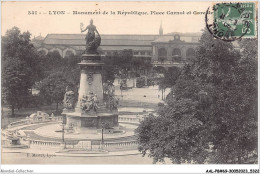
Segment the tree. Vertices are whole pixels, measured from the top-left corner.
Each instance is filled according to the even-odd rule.
[[[165,94],[165,90],[166,88],[170,88],[175,85],[176,81],[178,78],[180,74],[181,70],[181,68],[177,67],[172,67],[168,69],[169,70],[164,72],[164,77],[160,80],[159,85],[159,90],[163,91],[162,92],[162,99],[165,99],[164,94]]]
[[[133,58],[133,51],[131,50],[124,50],[120,52],[115,52],[113,56],[114,58],[114,64],[122,73],[122,75],[127,75],[127,71],[131,68],[131,62]]]
[[[201,88],[205,90],[211,101],[208,103],[209,107],[205,108],[201,111],[201,115],[205,114],[203,116],[209,132],[211,132],[210,143],[213,143],[214,154],[211,160],[215,163],[241,163],[245,162],[248,153],[253,153],[257,146],[257,129],[256,125],[257,119],[257,73],[256,50],[254,51],[255,55],[249,54],[245,54],[245,48],[240,56],[240,53],[234,50],[232,44],[217,40],[211,38],[210,34],[204,33],[201,39],[202,41],[196,56],[197,58],[192,72],[200,81]]]
[[[81,60],[82,59],[78,56],[68,56],[70,57],[63,58],[61,61],[61,67],[57,70],[55,71],[59,71],[59,70],[64,73],[64,75],[69,82],[71,82],[73,86],[77,88],[80,82],[80,66],[78,64]]]
[[[206,142],[201,141],[205,132],[204,133],[202,122],[198,120],[195,116],[196,111],[196,107],[198,103],[189,99],[181,99],[183,100],[178,100],[173,104],[169,106],[164,106],[159,110],[160,117],[151,117],[141,123],[137,130],[139,134],[138,140],[139,142],[139,150],[145,155],[149,149],[149,156],[153,157],[154,163],[158,162],[163,162],[166,157],[171,159],[173,163],[177,163],[178,164],[186,162],[194,162],[201,163],[206,159],[206,154],[204,150],[207,146]]]
[[[63,73],[61,72],[57,72],[50,74],[48,77],[42,80],[39,86],[40,93],[40,97],[41,96],[49,103],[55,102],[56,104],[56,111],[58,111],[58,107],[59,103],[61,103],[64,97],[64,95],[66,91],[66,87],[72,85],[65,77]]]
[[[146,60],[145,58],[139,57],[133,57],[131,61],[131,68],[136,72],[138,72],[139,69],[145,70],[146,69],[150,69],[152,66],[151,61]]]
[[[109,55],[107,55],[103,60],[104,63],[103,70],[102,74],[103,82],[107,82],[108,80],[113,83],[115,79],[116,70],[114,66],[114,63],[113,56]]]
[[[113,83],[115,79],[115,72],[116,74],[114,67],[110,65],[105,65],[103,68],[103,75],[102,73],[103,82],[107,82],[108,80]]]
[[[204,30],[197,50],[195,59],[184,67],[174,86],[175,97],[167,101],[167,105],[160,108],[158,117],[155,117],[141,123],[138,129],[139,137],[139,149],[144,154],[149,151],[155,162],[164,160],[165,156],[169,158],[175,163],[189,162],[198,163],[208,162],[211,163],[246,163],[248,156],[253,154],[257,154],[257,63],[256,59],[257,55],[256,49],[248,52],[249,47],[254,44],[255,41],[246,40],[241,42],[242,54],[234,49],[232,44],[214,38],[206,31]]]
[[[63,71],[62,70],[66,64],[67,63],[67,59],[70,59],[68,58],[62,58],[58,51],[52,51],[54,52],[49,52],[47,55],[43,56],[43,58],[40,63],[43,68],[44,72],[44,77],[46,77],[52,73],[54,72],[61,71]]]
[[[12,110],[12,115],[14,115],[14,111],[15,107],[20,107],[23,102],[23,98],[28,97],[30,89],[31,89],[34,83],[42,77],[42,70],[38,63],[40,58],[38,53],[30,42],[30,33],[28,32],[21,33],[21,32],[17,27],[13,27],[13,28],[7,31],[5,36],[2,37],[2,93],[6,100],[9,105],[10,103]]]

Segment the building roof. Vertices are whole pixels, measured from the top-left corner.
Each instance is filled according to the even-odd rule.
[[[151,51],[152,49],[151,45],[149,46],[119,46],[121,45],[114,46],[110,45],[112,46],[101,46],[103,45],[99,46],[100,49],[106,51],[119,51],[129,49],[135,50],[146,51]],[[76,50],[80,50],[82,51],[86,49],[86,47],[84,46],[72,46],[70,47]]]
[[[164,35],[153,41],[153,43],[165,43],[169,42],[174,41],[174,36],[172,35]],[[188,43],[198,43],[198,42],[200,38],[199,36],[181,36],[180,34],[180,40],[185,42]]]
[[[127,46],[147,46],[147,45],[151,46],[151,42],[159,37],[159,35],[101,35],[101,46]],[[44,40],[43,42],[44,44],[53,45],[85,45],[85,34],[48,34]]]
[[[101,42],[100,49],[108,51],[129,49],[136,50],[148,51],[152,51],[152,43],[164,43],[173,42],[175,34],[180,34],[180,40],[186,43],[197,43],[200,37],[197,33],[172,33],[161,36],[159,35],[114,35],[115,34],[107,35],[101,35]],[[48,49],[48,48],[57,47],[55,46],[69,47],[79,51],[85,50],[85,44],[86,44],[85,40],[86,34],[48,34],[43,40],[43,36],[35,37],[32,42],[36,48],[44,47]]]
[[[146,46],[142,47],[138,46],[123,46],[117,45],[116,47],[114,46],[102,46],[101,44],[100,48],[103,50],[110,51],[117,50],[119,51],[128,49],[137,50],[147,51],[151,51],[152,49],[151,44],[150,47]],[[85,47],[84,48],[85,50]]]
[[[191,33],[193,32],[185,33],[176,32],[172,32],[165,35],[176,35],[177,34],[181,36],[197,37],[200,37],[202,33],[200,32],[195,32]]]
[[[151,42],[168,42],[173,39],[173,35],[166,35],[162,36],[156,35],[101,35],[101,46],[151,46]],[[85,45],[85,34],[48,34],[45,39],[44,38],[43,44],[52,45]],[[182,40],[186,42],[192,42],[190,43],[198,42],[199,38],[199,35],[184,34],[180,34]]]

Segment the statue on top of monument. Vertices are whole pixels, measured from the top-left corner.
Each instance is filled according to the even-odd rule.
[[[97,53],[97,49],[100,45],[101,41],[101,38],[97,30],[95,25],[93,25],[93,21],[91,18],[90,23],[84,30],[83,25],[83,23],[80,24],[81,33],[82,32],[83,32],[87,30],[88,30],[87,34],[85,38],[86,42],[86,51],[84,52],[91,54],[95,54]]]

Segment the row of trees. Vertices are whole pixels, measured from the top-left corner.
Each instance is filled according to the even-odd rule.
[[[214,38],[206,31],[204,31],[201,38],[196,54],[196,58],[190,63],[183,68],[172,89],[176,96],[168,99],[166,105],[159,108],[159,117],[150,117],[141,123],[137,131],[139,135],[138,139],[139,143],[139,149],[144,155],[149,151],[149,156],[153,158],[155,163],[159,161],[164,161],[165,158],[170,158],[173,163],[241,163],[246,163],[251,155],[257,155],[257,40],[245,39],[239,42],[242,52],[236,51],[231,43],[225,42]]]
[[[11,28],[13,29],[8,30],[2,38],[2,61],[1,59],[2,67],[2,104],[6,103],[10,105],[12,110],[12,115],[14,115],[14,109],[28,106],[30,104],[39,105],[39,103],[45,102],[49,104],[53,102],[57,103],[57,107],[62,100],[67,85],[75,86],[79,81],[79,68],[76,64],[80,61],[79,57],[71,57],[63,59],[57,52],[52,52],[47,55],[38,52],[30,42],[30,38],[31,34],[28,32],[22,32],[16,27]],[[32,89],[37,87],[40,91],[40,96],[36,97],[32,95]]]
[[[40,58],[37,53],[33,48],[33,47],[30,43],[30,33],[25,31],[22,35],[18,28],[14,27],[6,32],[6,35],[2,37],[2,61],[1,59],[2,67],[2,103],[4,99],[9,105],[10,103],[12,110],[13,114],[16,106],[19,108],[22,102],[22,99],[26,97],[30,94],[30,90],[37,79],[42,77],[41,71],[38,71],[39,66],[38,61],[39,63]]]

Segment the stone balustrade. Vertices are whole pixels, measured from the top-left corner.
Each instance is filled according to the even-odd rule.
[[[119,116],[118,118],[119,122],[123,122],[136,123],[140,123],[141,119],[142,118],[136,117],[131,117],[123,116]]]
[[[24,119],[22,120],[18,120],[20,121],[13,122],[8,125],[8,128],[12,128],[13,127],[25,125],[30,124],[30,121],[28,119]]]
[[[35,121],[34,119],[33,123],[30,119],[24,119],[14,122],[10,123],[8,126],[8,128],[12,128],[14,127],[26,125],[40,123],[48,122],[52,121],[59,122],[63,120],[63,117],[61,116],[56,116],[54,117],[50,117],[49,120],[44,120],[40,121],[42,120]]]
[[[136,141],[129,141],[127,142],[113,142],[105,143],[104,142],[103,147],[107,148],[108,147],[115,147],[130,146],[134,146],[138,145],[138,142]]]
[[[56,147],[61,145],[61,142],[54,142],[48,141],[34,140],[29,140],[30,144],[30,146],[36,145],[37,146],[56,146]]]

